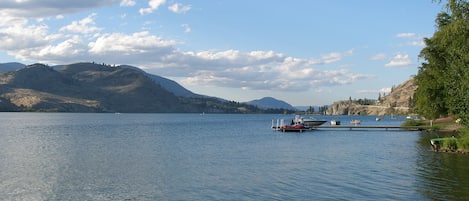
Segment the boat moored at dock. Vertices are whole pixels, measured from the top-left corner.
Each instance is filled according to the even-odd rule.
[[[304,124],[306,126],[311,127],[315,127],[320,126],[328,121],[324,120],[319,120],[312,118],[305,118],[298,115],[297,116],[296,114],[295,119],[292,120],[292,123],[297,123]]]
[[[291,120],[289,124],[285,123],[284,119],[277,119],[276,125],[273,119],[272,122],[272,129],[279,131],[286,132],[297,132],[310,131],[325,123],[326,122],[328,121],[323,120],[318,120],[310,118],[305,118],[301,117],[297,114],[294,119]]]

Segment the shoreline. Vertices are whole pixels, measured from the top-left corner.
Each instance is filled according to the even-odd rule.
[[[439,122],[440,123],[449,123],[445,125],[443,125],[439,128],[438,128],[434,131],[450,134],[455,134],[459,136],[457,137],[460,137],[461,131],[465,127],[460,124],[456,123],[452,118],[446,118],[442,119],[438,119],[433,122],[437,123],[437,127]],[[436,152],[444,153],[463,154],[469,154],[469,150],[465,149],[458,149],[444,148],[441,148],[437,149],[432,149]]]

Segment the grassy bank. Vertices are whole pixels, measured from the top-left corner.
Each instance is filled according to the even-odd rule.
[[[452,152],[469,153],[469,128],[456,123],[453,121],[445,121],[441,122],[432,123],[432,131],[444,133],[448,137],[443,140],[440,146],[440,151],[448,152],[448,151]],[[401,126],[422,126],[429,125],[429,121],[406,120]]]

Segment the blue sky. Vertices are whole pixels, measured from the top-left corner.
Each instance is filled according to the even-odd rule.
[[[377,98],[379,93],[389,92],[390,88],[404,82],[417,73],[419,64],[418,55],[423,46],[423,37],[431,37],[435,30],[434,18],[444,6],[429,0],[361,0],[357,1],[335,0],[322,1],[308,0],[277,1],[251,0],[230,1],[226,0],[200,1],[170,0],[83,0],[79,1],[65,0],[1,0],[0,8],[0,63],[16,61],[26,64],[39,62],[51,65],[91,61],[101,63],[134,65],[147,71],[176,81],[193,92],[243,102],[268,96],[283,100],[295,106],[322,105],[350,98]]]

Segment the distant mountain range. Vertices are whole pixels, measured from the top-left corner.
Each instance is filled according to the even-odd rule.
[[[20,63],[14,62],[11,62],[7,63],[0,63],[0,73],[3,72],[13,71],[21,68],[25,67],[26,65]]]
[[[2,63],[0,67],[0,111],[47,111],[70,112],[205,112],[228,113],[247,113],[282,112],[286,109],[293,111],[293,107],[285,102],[269,98],[258,100],[253,103],[240,103],[219,98],[196,94],[186,89],[174,81],[156,75],[150,74],[136,67],[125,65],[114,67],[108,65],[91,63],[77,63],[68,65],[48,66],[41,64],[26,65],[18,63]]]
[[[279,100],[271,97],[265,97],[263,98],[246,102],[248,104],[254,105],[260,108],[265,109],[273,108],[280,109],[297,110],[297,108],[296,108],[284,101]]]

